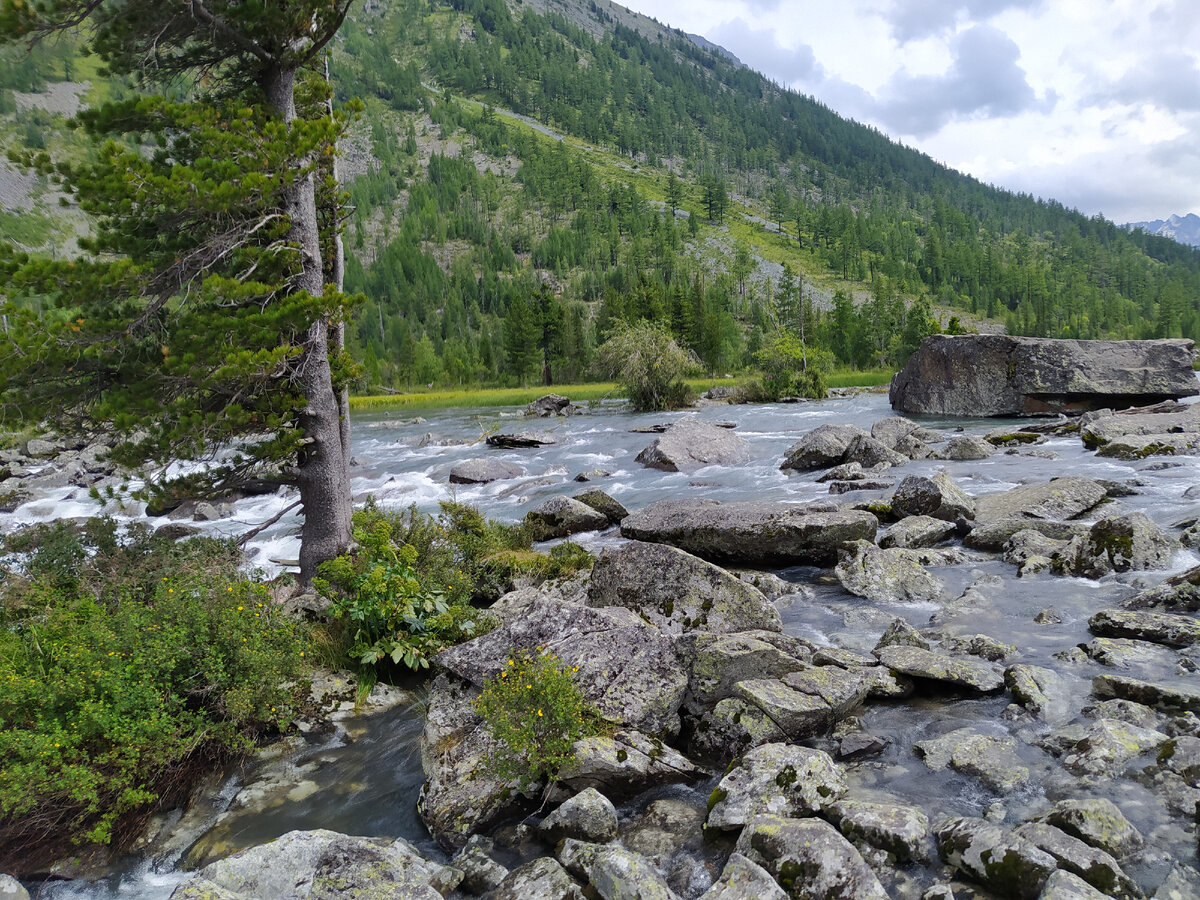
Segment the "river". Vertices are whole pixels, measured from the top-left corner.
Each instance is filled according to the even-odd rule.
[[[790,502],[859,500],[879,494],[831,495],[814,473],[787,473],[777,468],[787,448],[806,432],[823,423],[850,423],[866,428],[891,413],[884,393],[864,392],[819,402],[752,406],[711,405],[691,413],[712,422],[731,422],[752,447],[752,463],[679,474],[643,468],[634,458],[655,436],[630,429],[674,420],[682,414],[634,414],[618,403],[598,403],[567,419],[529,420],[511,410],[457,409],[423,414],[377,411],[355,416],[353,487],[358,501],[372,495],[383,507],[436,511],[440,500],[470,503],[492,517],[513,522],[545,498],[582,489],[573,476],[597,469],[611,473],[592,482],[632,510],[663,498],[760,499]],[[1191,550],[1179,550],[1168,570],[1091,580],[1044,575],[1020,579],[1014,567],[984,553],[959,566],[932,570],[956,597],[969,583],[982,583],[988,604],[949,616],[936,604],[874,604],[845,592],[828,570],[800,567],[778,571],[785,579],[810,586],[814,599],[782,608],[785,631],[815,642],[868,652],[897,615],[922,628],[935,613],[946,629],[969,634],[981,632],[1020,648],[1020,662],[1054,669],[1065,678],[1074,710],[1086,703],[1091,678],[1105,669],[1093,660],[1066,662],[1055,655],[1091,639],[1086,623],[1090,614],[1200,561]],[[289,763],[291,773],[265,794],[262,811],[240,816],[207,840],[227,852],[275,837],[293,828],[328,828],[357,834],[402,836],[433,849],[413,810],[422,775],[415,743],[420,731],[420,688],[408,702],[374,719],[354,722],[347,733],[307,744]],[[1018,755],[1032,773],[1027,785],[999,798],[973,778],[950,771],[933,772],[913,754],[912,744],[967,724],[1004,736],[1021,730],[1002,716],[1010,699],[1008,694],[982,699],[929,699],[867,706],[861,714],[863,729],[892,741],[880,756],[850,766],[846,777],[858,796],[902,797],[930,814],[993,815],[1012,825],[1081,788],[1055,758],[1026,739],[1016,741]],[[1172,457],[1125,462],[1097,457],[1072,436],[1052,438],[1034,449],[1056,457],[1000,453],[979,461],[916,460],[894,474],[931,474],[943,469],[970,494],[981,495],[1066,474],[1134,484],[1136,493],[1110,503],[1104,511],[1141,511],[1172,534],[1174,522],[1200,511],[1200,502],[1182,495],[1200,480],[1200,458]],[[1169,813],[1161,796],[1136,778],[1121,777],[1091,791],[1115,801],[1147,838],[1147,848],[1126,870],[1153,891],[1174,858],[1196,866],[1196,843],[1186,820]],[[44,885],[41,897],[165,899],[179,878],[170,859],[160,870],[136,861],[103,882]],[[481,486],[450,486],[447,473],[455,463],[480,455],[520,464],[526,475]],[[296,518],[285,518],[251,544],[252,563],[270,572],[297,553]],[[240,502],[233,518],[202,526],[215,534],[242,531],[287,506],[290,497],[266,497]],[[67,492],[0,518],[0,528],[85,511],[84,499]],[[536,450],[492,450],[482,443],[490,432],[543,429],[553,432],[559,443]],[[1148,679],[1181,678],[1200,688],[1200,678],[1175,664],[1174,650],[1127,674]],[[1005,421],[926,419],[922,424],[940,431],[982,435]],[[591,550],[621,540],[615,530],[577,539]],[[1051,606],[1063,621],[1050,626],[1034,624],[1034,615]],[[251,771],[241,775],[234,789],[257,778]]]

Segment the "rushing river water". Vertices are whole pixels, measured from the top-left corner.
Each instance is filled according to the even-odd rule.
[[[596,469],[611,473],[592,482],[632,510],[664,498],[758,499],[791,502],[864,500],[879,494],[831,495],[815,474],[786,473],[777,468],[785,450],[806,432],[823,423],[849,423],[865,428],[891,414],[885,394],[862,393],[821,402],[755,406],[708,406],[693,414],[712,422],[732,422],[752,447],[752,463],[676,475],[642,467],[634,458],[655,436],[630,429],[673,420],[680,414],[635,415],[617,404],[601,404],[569,418],[531,420],[494,410],[459,409],[427,414],[420,421],[400,412],[373,412],[355,417],[353,487],[358,500],[372,494],[382,506],[436,512],[439,501],[452,499],[474,505],[490,516],[514,522],[547,497],[581,490],[573,476]],[[1196,866],[1196,842],[1184,819],[1169,813],[1161,795],[1128,776],[1083,787],[1050,755],[1028,741],[1041,726],[1012,723],[1001,716],[1011,698],[1004,694],[983,699],[930,698],[869,705],[860,713],[863,730],[891,741],[880,757],[848,766],[847,777],[856,797],[875,796],[920,805],[935,820],[943,814],[990,815],[1012,826],[1064,796],[1104,796],[1116,802],[1147,838],[1147,850],[1126,867],[1151,893],[1174,858]],[[844,592],[829,570],[801,567],[778,571],[785,579],[809,586],[813,599],[786,603],[781,610],[786,631],[811,641],[869,652],[887,625],[899,615],[921,629],[937,614],[937,624],[950,633],[983,633],[1020,647],[1019,662],[1052,668],[1065,677],[1075,710],[1086,704],[1091,677],[1105,670],[1096,662],[1065,662],[1054,655],[1089,640],[1087,617],[1143,587],[1200,562],[1195,553],[1181,549],[1168,570],[1091,580],[1043,575],[1019,580],[1014,567],[983,553],[963,565],[933,569],[952,599],[974,582],[988,602],[961,612],[945,612],[940,604],[874,604]],[[349,733],[309,740],[284,766],[263,777],[258,809],[227,820],[202,841],[224,853],[265,841],[294,828],[328,828],[354,834],[401,836],[432,849],[413,808],[422,778],[415,743],[421,727],[418,689],[411,701],[373,719],[352,721]],[[1200,510],[1200,502],[1184,498],[1185,489],[1200,482],[1200,459],[1183,456],[1124,462],[1097,457],[1073,437],[1052,438],[1035,449],[1056,454],[1053,460],[1024,451],[970,462],[916,461],[889,475],[930,474],[943,469],[970,494],[981,495],[1066,474],[1136,484],[1136,494],[1110,503],[1104,511],[1141,511],[1173,534],[1173,523]],[[1001,735],[1027,729],[1016,748],[1032,775],[1027,786],[999,798],[970,776],[930,770],[912,751],[913,744],[968,724]],[[180,876],[171,870],[178,856],[154,866],[136,864],[105,882],[42,885],[44,898],[166,898]],[[478,455],[518,463],[524,476],[480,486],[451,486],[447,476],[453,464]],[[93,514],[96,508],[67,491],[0,519],[2,529],[55,516]],[[273,570],[270,560],[297,556],[294,517],[263,533],[252,548],[254,564]],[[239,503],[233,518],[203,526],[216,533],[243,530],[285,508],[291,498],[265,497]],[[498,451],[485,447],[482,439],[498,427],[504,431],[549,429],[560,442],[537,450]],[[1179,654],[1169,650],[1128,674],[1144,679],[1200,679],[1177,666]],[[927,419],[921,424],[941,431],[983,435],[1004,421]],[[591,550],[622,539],[614,531],[576,538]],[[252,770],[239,775],[226,791],[239,791],[261,776]],[[1052,606],[1062,623],[1038,626],[1033,616]],[[712,786],[694,788],[696,803]]]

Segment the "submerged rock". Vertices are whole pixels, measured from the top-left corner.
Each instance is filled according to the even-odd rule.
[[[1195,355],[1191,340],[1115,341],[1086,341],[991,335],[929,336],[892,381],[890,392],[891,407],[905,413],[962,416],[1003,416],[1042,415],[1107,407],[1126,407],[1194,395],[1199,392],[1191,366]]]
[[[637,461],[648,467],[671,472],[691,472],[709,465],[733,466],[747,462],[750,458],[750,446],[748,442],[728,429],[715,426],[695,418],[683,418],[667,427],[665,431],[637,456]]]
[[[975,777],[996,793],[1008,793],[1028,782],[1030,772],[1015,753],[1016,740],[1008,735],[1000,736],[982,733],[971,727],[954,730],[938,738],[914,743],[914,752],[934,771],[950,768],[963,774]]]
[[[643,541],[669,544],[708,560],[746,564],[829,564],[836,560],[838,548],[845,542],[862,539],[873,542],[879,521],[869,512],[846,510],[812,510],[803,506],[765,501],[727,503],[687,500],[663,500],[632,513],[621,525],[621,536]]]
[[[606,548],[594,565],[588,591],[588,603],[594,607],[620,606],[633,611],[666,633],[679,634],[690,631],[726,633],[760,630],[779,631],[782,626],[779,614],[761,591],[723,569],[686,552],[664,544],[631,541],[614,548]]]

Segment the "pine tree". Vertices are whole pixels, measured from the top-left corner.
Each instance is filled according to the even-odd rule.
[[[345,18],[351,0],[290,0],[265,5],[234,0],[143,0],[135,5],[111,0],[2,0],[0,36],[38,41],[82,24],[90,28],[91,47],[112,71],[151,83],[203,77],[205,89],[225,100],[198,104],[129,104],[100,111],[91,121],[95,132],[154,134],[163,149],[150,161],[108,147],[96,167],[76,172],[80,200],[104,217],[96,246],[126,256],[110,262],[77,261],[74,276],[49,281],[50,269],[39,263],[10,283],[49,293],[54,310],[40,316],[26,310],[26,333],[9,339],[5,398],[13,409],[29,415],[39,404],[20,400],[23,384],[47,405],[56,390],[68,403],[45,409],[69,419],[86,415],[129,436],[150,425],[148,438],[124,442],[120,456],[155,461],[167,450],[212,456],[237,435],[267,435],[236,446],[234,468],[270,461],[281,464],[280,477],[296,484],[305,515],[300,556],[301,582],[310,581],[318,564],[341,553],[350,544],[349,423],[333,371],[341,367],[336,327],[345,305],[327,283],[316,195],[323,157],[336,143],[321,103],[307,121],[297,114],[298,89],[321,79],[310,72]],[[163,195],[148,192],[136,181],[145,174]],[[194,193],[172,189],[175,176]]]

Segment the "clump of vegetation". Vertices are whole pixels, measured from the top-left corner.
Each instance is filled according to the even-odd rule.
[[[288,728],[302,693],[306,633],[278,613],[265,586],[238,574],[239,550],[232,544],[203,538],[174,543],[135,526],[121,539],[111,519],[101,519],[79,527],[64,523],[27,529],[5,538],[5,562],[0,572],[0,860],[0,869],[29,872],[85,841],[120,847],[132,838],[154,805],[182,801],[196,780],[221,761],[251,749],[258,737]]]
[[[828,392],[827,376],[833,365],[833,358],[830,352],[807,344],[791,332],[782,329],[756,354],[756,361],[762,373],[761,379],[748,386],[747,393],[752,400],[775,401],[785,397],[798,397],[816,399],[824,399]]]
[[[444,502],[439,516],[427,516],[413,507],[397,512],[384,511],[372,502],[354,514],[353,531],[357,549],[322,565],[314,586],[331,601],[337,652],[370,671],[428,668],[430,657],[446,647],[488,632],[496,621],[474,605],[490,603],[510,587],[515,576],[528,573],[543,578],[563,577],[591,565],[592,557],[577,545],[566,543],[554,547],[549,555],[533,552],[529,527],[489,521],[471,506]]]
[[[611,336],[597,349],[595,365],[602,375],[616,379],[627,391],[634,410],[653,411],[677,408],[687,405],[695,398],[683,378],[700,370],[696,356],[679,345],[664,325],[644,321],[633,324],[618,322]]]
[[[585,701],[573,678],[578,667],[569,667],[546,649],[534,652],[522,650],[511,652],[500,671],[486,681],[474,706],[504,750],[489,761],[492,771],[502,779],[517,781],[521,791],[541,782],[551,783],[576,760],[572,748],[580,738],[598,733],[603,729],[598,715]]]

